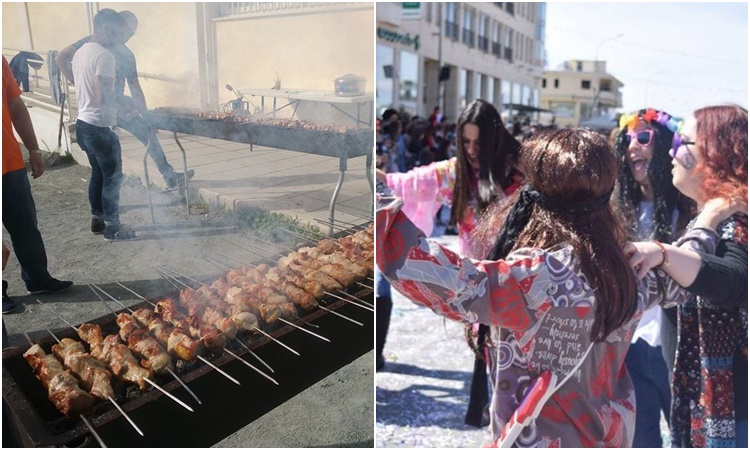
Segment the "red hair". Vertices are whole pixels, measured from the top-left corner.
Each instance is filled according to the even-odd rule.
[[[720,197],[727,198],[740,198],[747,202],[748,196],[748,110],[737,105],[724,105],[720,106],[711,106],[699,109],[694,112],[696,120],[696,147],[703,159],[697,166],[694,173],[700,173],[702,177],[700,193],[704,200]]]

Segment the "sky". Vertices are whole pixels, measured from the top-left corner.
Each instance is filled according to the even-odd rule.
[[[748,3],[575,3],[547,2],[546,41],[547,69],[554,69],[565,60],[578,59],[607,61],[607,72],[624,82],[622,111],[633,111],[647,105],[684,118],[697,108],[713,104],[735,103],[748,107]]]

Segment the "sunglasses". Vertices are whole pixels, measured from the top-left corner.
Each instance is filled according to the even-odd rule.
[[[671,148],[669,152],[670,156],[686,169],[690,170],[696,165],[696,160],[690,151],[688,145],[695,145],[695,142],[683,140],[683,138],[677,133],[675,133],[673,139]]]
[[[638,132],[627,132],[624,137],[626,145],[630,145],[631,142],[634,138],[638,145],[647,146],[651,144],[653,140],[654,130],[643,130]]]

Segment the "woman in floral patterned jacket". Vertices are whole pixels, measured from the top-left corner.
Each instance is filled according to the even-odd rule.
[[[511,427],[509,420],[526,396],[531,382],[548,370],[562,378],[573,374],[545,404],[537,418],[525,427],[515,443],[523,447],[627,447],[632,443],[635,411],[633,387],[623,363],[631,338],[643,310],[669,298],[680,301],[676,284],[659,271],[651,271],[639,282],[622,251],[626,233],[609,200],[617,178],[618,159],[604,137],[586,129],[567,129],[545,133],[525,142],[520,161],[529,183],[516,197],[488,259],[476,260],[460,256],[426,238],[400,210],[404,202],[379,182],[377,221],[377,264],[395,288],[411,300],[448,318],[469,323],[481,323],[493,327],[497,337],[490,352],[493,365],[491,417],[493,444],[499,444]]]
[[[682,193],[696,201],[701,212],[688,226],[689,233],[672,245],[650,242],[635,243],[627,250],[634,253],[631,260],[641,274],[653,267],[659,266],[689,292],[688,302],[678,308],[678,345],[672,382],[671,434],[673,447],[725,447],[748,448],[748,321],[747,264],[748,224],[747,219],[748,111],[738,106],[713,106],[697,110],[684,124],[673,144],[673,183]]]

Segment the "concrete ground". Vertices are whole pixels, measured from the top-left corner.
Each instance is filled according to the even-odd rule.
[[[41,335],[46,327],[63,328],[57,313],[76,323],[104,316],[109,312],[90,291],[88,284],[102,284],[129,305],[137,303],[132,296],[116,290],[115,282],[122,282],[150,298],[173,289],[149,265],[162,264],[201,280],[209,280],[221,271],[208,262],[200,255],[224,253],[246,261],[256,262],[274,252],[241,249],[235,244],[240,240],[252,240],[252,230],[237,228],[213,204],[207,213],[187,215],[178,193],[154,195],[156,224],[151,224],[146,193],[138,181],[143,179],[142,164],[143,147],[130,135],[122,133],[123,172],[136,176],[125,183],[121,193],[121,218],[123,223],[144,234],[143,240],[111,244],[89,232],[89,210],[86,191],[90,169],[74,164],[52,166],[39,180],[30,179],[38,213],[39,228],[44,239],[49,261],[49,271],[56,278],[73,280],[76,285],[69,291],[60,295],[30,296],[25,291],[17,261],[13,253],[2,278],[10,284],[8,292],[18,303],[18,312],[2,316],[13,346],[27,345],[21,331]],[[253,154],[243,145],[187,136],[181,139],[188,151],[188,165],[197,172],[191,186],[207,201],[217,201],[230,208],[245,203],[284,213],[323,228],[315,219],[327,220],[329,196],[338,177],[338,160],[306,154],[256,147]],[[220,447],[304,447],[308,446],[373,447],[373,351],[366,351],[341,367],[333,367],[328,375],[262,416],[216,441],[213,445]],[[370,196],[364,173],[364,158],[351,159],[335,217],[349,223],[364,223],[369,214]],[[177,167],[179,151],[170,134],[159,133],[169,160]],[[156,186],[163,186],[163,180],[155,171],[150,179]],[[372,346],[372,332],[363,335],[352,333]],[[3,241],[12,248],[9,237],[3,230]],[[36,298],[46,303],[38,306]]]

